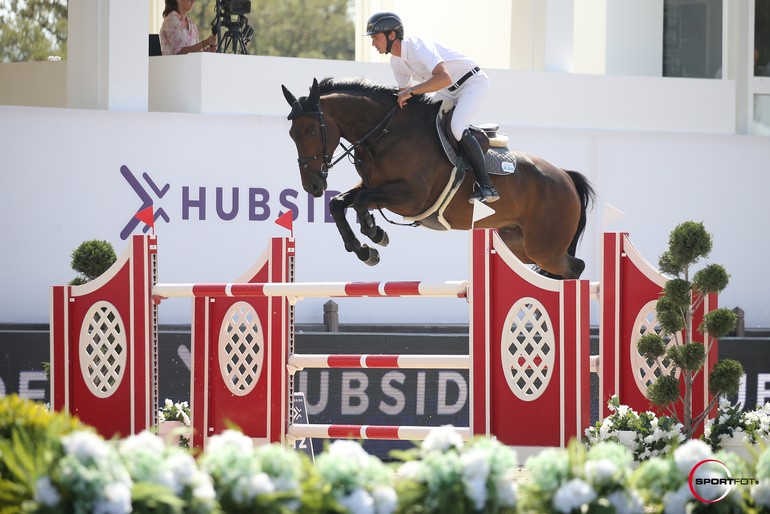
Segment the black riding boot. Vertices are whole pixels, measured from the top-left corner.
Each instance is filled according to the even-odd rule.
[[[473,168],[476,181],[476,186],[472,195],[469,200],[470,204],[477,200],[487,203],[491,203],[499,200],[499,194],[489,178],[482,149],[479,143],[471,133],[470,130],[466,129],[459,143],[461,149]]]

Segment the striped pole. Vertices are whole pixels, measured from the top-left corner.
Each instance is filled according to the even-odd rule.
[[[470,360],[468,355],[392,355],[380,354],[374,355],[366,354],[293,354],[288,357],[287,367],[292,374],[305,368],[318,369],[330,369],[335,368],[358,369],[372,368],[387,369],[469,369]]]
[[[157,298],[184,297],[295,297],[299,298],[356,297],[448,297],[467,298],[468,281],[449,281],[441,283],[427,283],[419,281],[388,281],[386,282],[334,282],[300,283],[204,283],[155,284],[152,295]]]
[[[390,440],[424,440],[430,432],[437,427],[423,426],[393,426],[371,425],[344,425],[322,424],[290,424],[287,433],[289,440],[305,438],[336,439],[367,439]],[[454,427],[458,434],[466,441],[470,439],[470,429],[466,427]]]

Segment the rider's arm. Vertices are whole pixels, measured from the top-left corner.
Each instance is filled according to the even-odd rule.
[[[424,94],[440,90],[451,85],[452,83],[451,77],[444,63],[442,62],[436,65],[432,71],[432,76],[426,81],[410,87],[400,89],[397,100],[400,107],[403,107],[408,99],[412,96],[420,94]]]
[[[433,68],[431,78],[420,84],[413,86],[412,94],[424,94],[437,91],[451,85],[452,83],[451,77],[444,63],[442,61]]]

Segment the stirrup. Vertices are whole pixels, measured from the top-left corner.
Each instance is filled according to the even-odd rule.
[[[500,199],[498,192],[493,185],[481,185],[477,183],[474,188],[473,192],[469,199],[469,203],[473,204],[472,203],[476,200],[480,201],[483,203],[492,203]]]

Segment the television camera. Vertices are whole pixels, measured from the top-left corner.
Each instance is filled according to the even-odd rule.
[[[215,17],[211,24],[212,32],[217,38],[217,53],[224,53],[228,52],[246,54],[246,46],[253,37],[255,30],[248,22],[246,15],[251,12],[251,0],[216,0]]]

